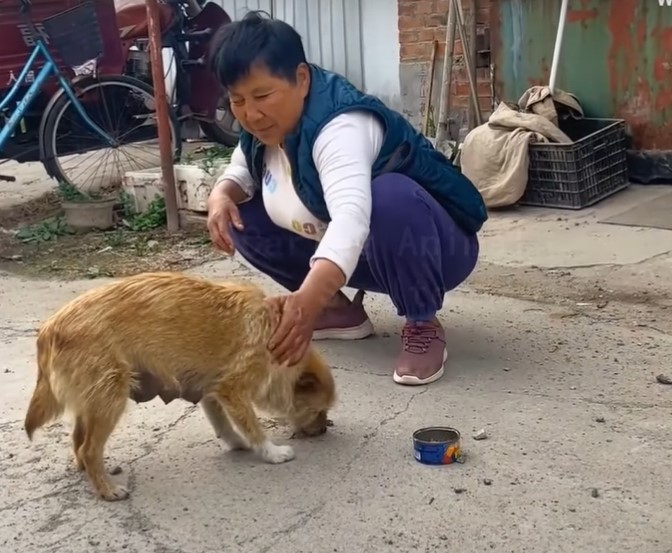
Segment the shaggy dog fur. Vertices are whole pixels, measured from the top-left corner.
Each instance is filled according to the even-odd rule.
[[[301,434],[316,435],[326,431],[328,411],[335,402],[335,385],[330,369],[311,347],[303,360],[294,366],[277,366],[266,346],[281,317],[255,285],[236,283],[216,283],[178,273],[145,273],[120,280],[85,293],[61,308],[42,325],[37,338],[38,380],[25,419],[25,429],[31,441],[35,430],[68,411],[74,415],[73,447],[77,466],[85,472],[98,496],[108,501],[128,498],[128,490],[112,483],[105,471],[103,457],[105,444],[124,412],[129,398],[139,402],[149,401],[158,395],[167,403],[178,397],[200,405],[219,438],[233,449],[252,449],[267,463],[282,463],[295,458],[292,446],[274,444],[266,435],[253,408],[284,418]]]

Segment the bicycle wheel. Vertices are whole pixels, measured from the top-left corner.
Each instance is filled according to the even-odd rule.
[[[85,193],[109,192],[120,187],[125,173],[157,167],[161,165],[154,95],[152,87],[140,80],[127,76],[116,75],[85,79],[74,87],[77,98],[90,118],[106,132],[119,141],[119,146],[112,148],[86,123],[68,96],[64,94],[53,104],[46,115],[41,139],[43,146],[45,168],[51,177],[75,187]],[[169,109],[174,160],[179,159],[181,152],[180,128],[174,112]]]
[[[211,123],[199,121],[199,124],[204,134],[208,139],[226,146],[236,146],[239,140],[240,125],[231,112],[227,96],[223,95],[219,100],[215,115],[215,120]]]

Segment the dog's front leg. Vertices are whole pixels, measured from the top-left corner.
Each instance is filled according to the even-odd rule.
[[[249,400],[241,395],[231,392],[229,386],[228,389],[220,389],[216,396],[225,413],[243,435],[252,448],[265,462],[273,464],[283,463],[292,460],[295,456],[293,448],[287,445],[278,445],[272,442],[266,435]]]
[[[232,450],[249,450],[250,447],[235,429],[228,416],[223,409],[217,399],[210,396],[201,399],[200,405],[206,417],[214,429],[216,436],[224,442]]]

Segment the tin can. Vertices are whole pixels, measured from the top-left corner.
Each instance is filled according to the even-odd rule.
[[[451,464],[457,462],[461,453],[461,436],[459,431],[453,428],[447,427],[427,427],[418,430],[413,433],[413,439],[414,455],[416,460],[421,463],[431,465],[442,465]]]

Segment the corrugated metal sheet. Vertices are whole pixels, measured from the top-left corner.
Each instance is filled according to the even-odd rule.
[[[356,86],[364,87],[364,64],[361,34],[361,0],[273,0],[274,16],[293,25],[302,36],[308,57],[310,61],[344,75]]]
[[[583,0],[570,2],[557,85],[561,89],[576,94],[588,115],[603,118],[618,117],[627,120],[633,136],[633,146],[638,149],[672,149],[672,9],[651,0]],[[493,3],[492,32],[494,46],[497,96],[503,100],[517,100],[528,86],[548,83],[561,0],[501,0]]]
[[[248,11],[257,10],[263,10],[272,14],[272,0],[212,0],[221,5],[233,20],[241,19]]]
[[[326,68],[343,74],[356,86],[360,87],[364,86],[364,64],[361,34],[361,0],[217,0],[233,19],[240,19],[250,10],[261,9],[290,24],[301,34],[309,61],[316,63]]]

